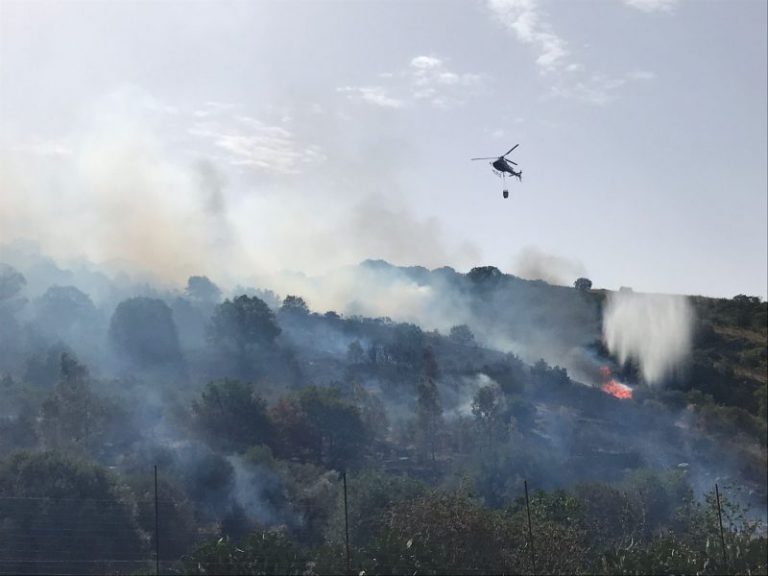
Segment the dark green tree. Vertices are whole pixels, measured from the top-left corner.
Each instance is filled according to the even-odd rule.
[[[194,454],[190,464],[179,470],[185,485],[185,491],[198,510],[210,518],[220,518],[224,509],[231,503],[231,494],[235,481],[235,472],[233,466],[223,455],[213,452],[207,452],[200,454]]]
[[[24,276],[13,267],[0,263],[0,370],[7,370],[9,366],[18,365],[23,351],[22,343],[19,337],[21,327],[17,318],[17,313],[25,306],[26,300],[18,296],[27,282]]]
[[[574,286],[577,290],[584,291],[589,291],[592,287],[592,281],[587,278],[581,277],[574,282]]]
[[[193,402],[192,406],[194,417],[198,427],[211,442],[225,450],[245,450],[257,444],[270,444],[273,436],[273,427],[267,411],[266,402],[256,393],[252,384],[230,380],[209,383],[199,399]]]
[[[40,436],[44,446],[50,449],[84,451],[94,453],[103,443],[108,441],[107,432],[114,423],[113,419],[117,414],[113,406],[92,392],[87,368],[69,353],[63,352],[60,357],[60,379],[53,392],[42,404],[39,421]]]
[[[475,340],[474,335],[466,324],[463,324],[454,326],[450,329],[449,338],[455,343],[462,346],[471,346],[475,345]]]
[[[79,322],[83,323],[91,321],[95,318],[96,308],[88,295],[73,286],[50,286],[38,301],[36,313],[39,322],[44,323],[47,328],[55,333],[66,332]]]
[[[292,541],[284,530],[272,529],[253,532],[250,536],[240,541],[224,538],[201,545],[182,561],[182,573],[203,575],[216,574],[224,576],[233,575],[259,575],[270,574],[299,575],[311,573],[306,554]]]
[[[384,526],[389,512],[399,503],[423,495],[427,490],[425,485],[406,476],[394,476],[377,469],[367,469],[358,474],[348,475],[349,490],[354,496],[348,503],[349,530],[352,546],[365,549]],[[344,509],[343,494],[339,493],[333,515],[328,525],[327,539],[332,543],[340,545],[344,543]]]
[[[162,300],[144,297],[136,297],[124,301],[119,304],[112,316],[109,331],[110,340],[115,350],[122,354],[136,366],[153,368],[178,364],[181,360],[181,355],[177,331],[170,308]]]
[[[504,399],[500,389],[496,385],[482,386],[475,395],[472,404],[472,412],[483,435],[487,440],[488,446],[492,448],[498,440],[504,440],[507,434],[510,419],[510,415],[506,410]]]
[[[500,281],[504,274],[497,268],[493,266],[484,266],[482,267],[476,267],[471,269],[467,274],[467,279],[477,285],[494,285]]]
[[[26,278],[14,268],[6,264],[0,263],[0,304],[17,296],[26,284]]]
[[[347,351],[347,362],[351,365],[355,366],[365,363],[366,357],[362,346],[358,340],[356,340],[349,344]]]
[[[218,302],[221,296],[221,289],[206,276],[191,276],[188,280],[186,288],[187,295],[192,299],[200,302],[209,303],[214,303]]]
[[[98,574],[131,572],[143,567],[149,554],[135,518],[131,496],[106,469],[56,452],[26,453],[22,451],[0,462],[0,515],[3,531],[0,561],[3,571],[18,574]]]
[[[275,320],[274,314],[269,308],[264,301],[254,296],[241,295],[231,300],[226,300],[217,307],[211,320],[208,331],[208,337],[213,343],[227,347],[232,347],[240,352],[244,353],[249,346],[260,345],[264,346],[272,344],[281,331]]]
[[[287,295],[283,301],[280,310],[281,313],[291,314],[301,316],[307,316],[310,312],[308,306],[303,298],[295,295]]]
[[[395,363],[403,369],[410,371],[416,371],[420,370],[424,355],[424,344],[425,340],[423,331],[417,326],[413,324],[397,324],[392,333],[392,340],[386,349],[388,354]]]
[[[198,528],[194,510],[183,489],[175,480],[161,468],[158,475],[158,512],[161,520],[159,524],[159,535],[163,562],[179,559],[191,550],[195,542]],[[137,521],[141,529],[147,534],[155,534],[155,502],[154,479],[151,469],[149,472],[129,479],[129,485],[135,496]]]
[[[526,555],[524,530],[507,521],[502,513],[485,508],[481,504],[462,495],[434,493],[399,503],[386,515],[384,525],[371,545],[360,569],[377,574],[513,574],[530,573]]]
[[[422,451],[429,454],[434,463],[436,457],[436,445],[442,422],[442,407],[437,386],[433,378],[426,375],[417,383],[417,424]]]
[[[364,423],[359,408],[343,399],[338,389],[310,386],[285,398],[273,408],[272,416],[279,433],[279,442],[275,449],[283,456],[307,459],[315,463],[341,469],[359,465],[368,445],[371,435]]]

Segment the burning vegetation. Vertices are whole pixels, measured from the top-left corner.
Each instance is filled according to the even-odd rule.
[[[603,380],[600,388],[606,393],[620,399],[632,399],[633,395],[632,389],[628,386],[615,380],[611,370],[608,366],[601,366],[600,371]]]

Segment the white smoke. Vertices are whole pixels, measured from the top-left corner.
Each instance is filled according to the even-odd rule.
[[[609,294],[603,316],[603,338],[611,353],[617,356],[622,364],[631,359],[638,361],[644,380],[650,384],[657,384],[682,366],[691,351],[694,314],[692,307],[687,298],[682,296],[638,294],[626,291],[622,291]]]
[[[324,142],[322,162],[309,143],[299,143],[300,135],[276,121],[271,126],[235,112],[214,111],[169,108],[138,87],[128,86],[94,99],[86,115],[73,123],[65,139],[67,145],[52,156],[49,146],[0,146],[0,245],[22,240],[35,242],[45,254],[62,263],[82,259],[133,274],[143,272],[160,281],[182,285],[189,276],[203,274],[217,278],[222,285],[238,283],[246,276],[274,274],[289,269],[317,275],[373,257],[405,264],[470,266],[482,256],[469,242],[454,241],[437,219],[412,213],[397,177],[401,170],[397,142],[380,146],[374,154],[347,150],[330,139]],[[314,125],[313,142],[341,131],[331,126],[324,131]],[[243,145],[248,153],[268,155],[248,163],[239,157]],[[288,160],[305,171],[299,174],[279,169]],[[209,116],[203,131],[198,114]],[[233,154],[223,154],[222,145]]]
[[[559,285],[571,285],[578,278],[587,274],[586,269],[581,262],[558,255],[548,253],[535,246],[529,245],[521,249],[512,265],[512,270],[515,275],[530,280],[542,280],[550,284]]]

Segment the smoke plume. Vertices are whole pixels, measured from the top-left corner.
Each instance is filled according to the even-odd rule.
[[[373,257],[403,263],[436,266],[448,264],[469,266],[481,258],[478,250],[469,243],[453,239],[436,219],[412,213],[397,176],[401,168],[395,142],[376,150],[374,163],[370,153],[346,150],[318,133],[311,140],[322,140],[324,155],[309,153],[298,144],[298,136],[280,125],[271,127],[231,112],[177,109],[169,111],[145,91],[129,85],[97,99],[85,117],[74,123],[62,149],[52,156],[49,149],[0,149],[0,245],[21,239],[37,242],[42,252],[61,263],[81,259],[133,274],[140,272],[167,283],[182,285],[190,275],[207,274],[227,287],[246,278],[294,270],[317,275]],[[269,166],[286,161],[301,173],[265,173],[237,158],[243,146],[247,152],[269,154]],[[203,129],[196,114],[211,115]],[[274,134],[285,134],[280,141],[274,141]],[[341,132],[330,125],[328,133]]]
[[[692,344],[693,310],[687,298],[682,296],[639,294],[623,291],[609,294],[603,316],[603,338],[610,351],[623,363],[631,359],[638,361],[644,380],[650,384],[656,384],[682,366],[690,352]]]
[[[529,280],[542,280],[551,284],[562,285],[571,285],[576,278],[586,275],[586,270],[582,263],[559,256],[547,253],[534,246],[525,246],[517,256],[513,264],[513,271],[516,275]]]

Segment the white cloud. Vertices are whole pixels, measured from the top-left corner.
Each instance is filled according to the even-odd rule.
[[[647,13],[658,12],[671,12],[676,8],[679,3],[679,0],[623,0],[624,4],[631,7]]]
[[[345,93],[351,98],[358,98],[370,104],[386,108],[402,108],[405,104],[402,100],[389,96],[384,88],[380,86],[345,86],[336,89],[338,92]]]
[[[544,12],[540,7],[538,0],[488,0],[487,5],[494,17],[512,33],[519,42],[533,46],[537,49],[536,63],[542,75],[552,80],[549,90],[550,95],[575,100],[594,105],[605,105],[615,100],[619,90],[631,82],[653,80],[656,74],[649,71],[635,71],[617,76],[610,76],[600,73],[589,73],[581,63],[573,61],[566,41],[555,33]],[[675,0],[623,0],[627,3],[644,10],[661,9],[660,5],[673,5]]]
[[[472,73],[459,73],[449,69],[444,59],[429,55],[420,55],[411,59],[408,65],[402,70],[396,73],[389,72],[376,75],[387,85],[361,86],[344,86],[337,88],[338,92],[346,94],[350,99],[358,99],[376,106],[395,109],[402,108],[419,103],[425,103],[439,109],[450,109],[462,104],[467,95],[470,95],[482,86],[484,79],[483,75]]]
[[[534,46],[537,50],[538,54],[536,62],[543,73],[550,73],[556,71],[562,67],[570,54],[566,42],[554,32],[541,11],[536,0],[488,0],[488,6],[496,18],[515,35],[520,42]]]
[[[441,59],[435,57],[429,56],[417,56],[411,60],[410,65],[415,68],[420,69],[428,69],[441,67],[443,63]]]
[[[198,138],[224,155],[223,159],[232,166],[247,167],[263,174],[276,175],[294,175],[302,172],[302,168],[308,164],[320,162],[326,158],[316,146],[300,146],[292,132],[283,126],[267,124],[250,116],[238,115],[231,117],[227,116],[214,121],[197,121],[188,130],[189,134]]]

